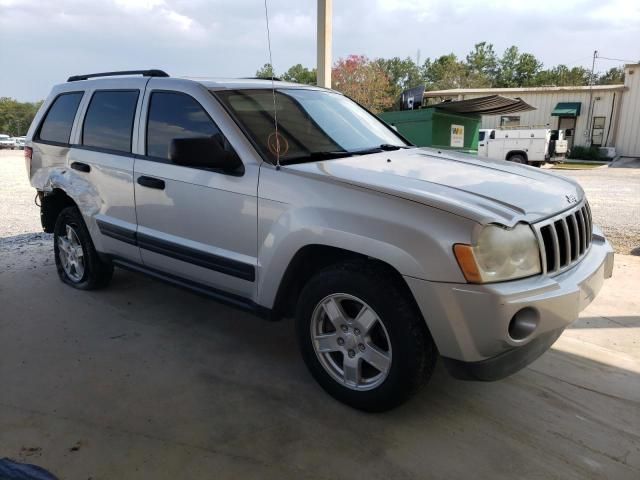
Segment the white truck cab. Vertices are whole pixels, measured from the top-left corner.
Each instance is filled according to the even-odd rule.
[[[546,162],[557,163],[563,162],[568,150],[568,144],[564,137],[564,130],[555,130],[544,128],[507,128],[503,129],[479,129],[478,156],[511,161],[516,163],[527,164],[539,167]]]

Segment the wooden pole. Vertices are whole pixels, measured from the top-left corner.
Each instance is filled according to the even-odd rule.
[[[332,51],[332,6],[333,0],[317,0],[318,7],[317,22],[317,85],[326,88],[331,88]]]

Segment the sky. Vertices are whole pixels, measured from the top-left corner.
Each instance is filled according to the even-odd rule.
[[[51,87],[74,74],[127,69],[161,68],[173,76],[244,77],[255,75],[256,70],[269,61],[263,0],[0,0],[0,97],[12,97],[22,101],[33,101],[45,98]],[[640,0],[334,0],[333,31],[333,59],[360,53],[369,57],[416,57],[420,51],[420,61],[453,52],[462,58],[480,41],[492,43],[498,55],[511,45],[533,54],[548,67],[563,63],[571,67],[580,65],[590,68],[593,51],[598,50],[601,56],[634,61],[640,60]],[[278,74],[298,63],[314,68],[316,61],[316,0],[266,0],[268,4],[274,68]],[[624,63],[619,61],[597,60],[596,70],[601,71]]]

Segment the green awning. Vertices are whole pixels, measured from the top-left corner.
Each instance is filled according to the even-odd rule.
[[[576,117],[580,115],[581,107],[581,102],[559,102],[551,113],[552,116],[557,116]]]

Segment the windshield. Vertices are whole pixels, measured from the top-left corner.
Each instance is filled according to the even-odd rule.
[[[339,94],[327,91],[304,89],[276,89],[278,134],[276,138],[274,123],[274,102],[272,90],[265,89],[243,90],[218,91],[214,93],[232,112],[253,140],[265,158],[275,163],[278,147],[280,151],[280,160],[281,164],[348,156],[355,154],[363,154],[408,147],[409,145],[377,118],[349,99]]]

